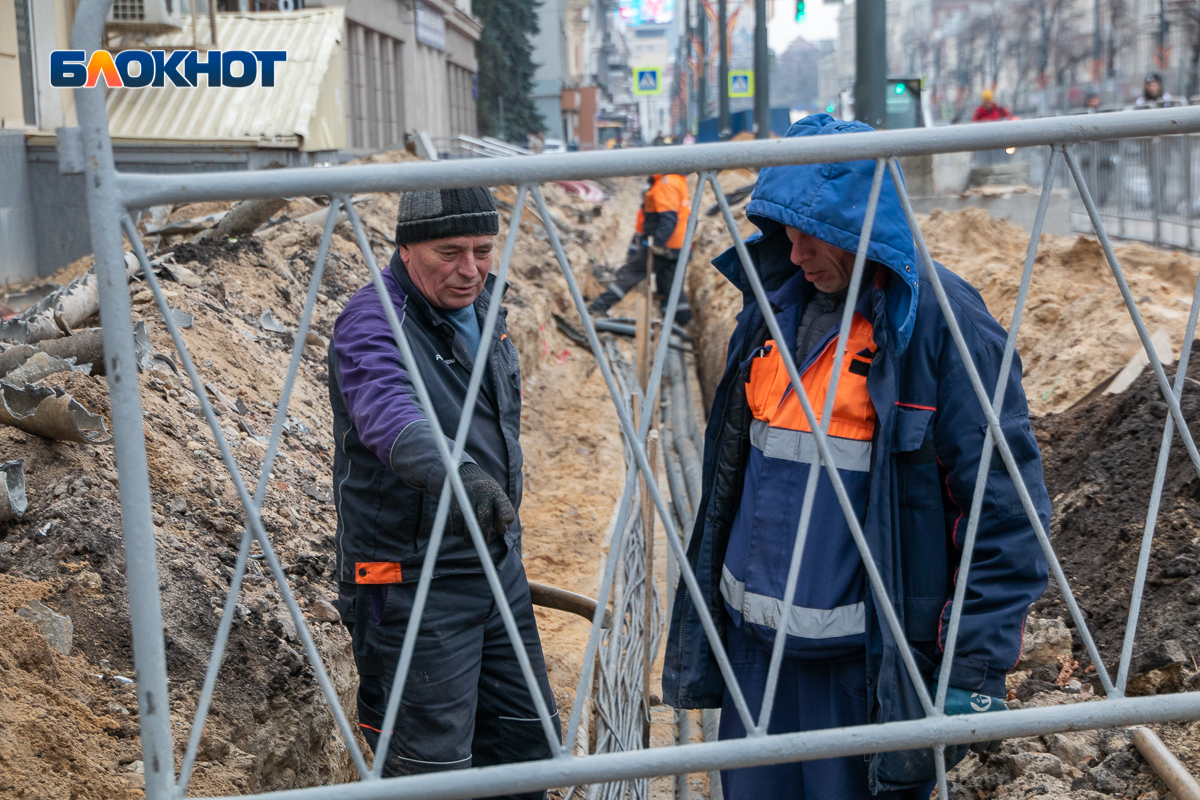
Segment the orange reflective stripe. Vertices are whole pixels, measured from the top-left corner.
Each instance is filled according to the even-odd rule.
[[[639,208],[637,214],[635,231],[640,234],[644,232],[644,212],[643,208]]]
[[[859,440],[869,440],[873,437],[876,415],[867,388],[866,377],[871,361],[858,353],[869,353],[875,350],[871,324],[856,312],[853,316],[832,416],[828,432],[831,436]],[[803,431],[812,431],[795,392],[788,392],[790,382],[780,354],[771,340],[771,352],[753,360],[747,385],[747,399],[754,416],[772,427]],[[835,337],[801,376],[806,393],[819,421],[822,412],[834,362]]]
[[[355,569],[355,583],[360,584],[385,584],[402,583],[402,575],[401,564],[392,562],[356,562]]]

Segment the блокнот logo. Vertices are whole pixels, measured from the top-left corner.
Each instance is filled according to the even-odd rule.
[[[124,50],[114,55],[105,50],[97,50],[88,58],[85,50],[55,50],[50,53],[50,84],[60,88],[94,87],[101,77],[109,88],[163,87],[167,82],[176,87],[196,87],[200,75],[206,76],[208,86],[249,87],[261,78],[262,87],[273,87],[275,83],[275,65],[287,61],[287,53],[283,50],[221,50],[206,51],[204,62],[197,50],[176,50],[169,53],[163,50]]]

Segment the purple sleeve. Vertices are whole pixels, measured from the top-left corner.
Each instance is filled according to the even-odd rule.
[[[421,408],[399,354],[384,312],[373,290],[353,298],[335,324],[333,344],[337,357],[340,389],[357,433],[362,443],[410,485],[429,494],[439,494],[447,472],[438,453],[432,429]],[[464,453],[463,462],[472,461]]]

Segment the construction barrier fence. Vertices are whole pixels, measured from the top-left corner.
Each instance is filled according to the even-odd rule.
[[[95,251],[120,490],[147,798],[162,800],[186,795],[253,541],[259,543],[360,779],[357,783],[273,792],[255,797],[299,800],[390,798],[466,798],[913,748],[933,748],[940,797],[946,798],[945,745],[1111,726],[1200,718],[1200,693],[1139,698],[1124,696],[1170,444],[1179,435],[1198,474],[1200,456],[1179,406],[1189,350],[1185,347],[1173,381],[1160,362],[1107,235],[1105,213],[1092,194],[1095,153],[1162,136],[1164,158],[1175,158],[1183,134],[1200,132],[1200,108],[933,129],[613,152],[203,175],[133,175],[115,171],[101,87],[75,90],[84,151],[90,228]],[[340,207],[348,216],[398,347],[448,470],[380,737],[379,752],[387,751],[452,498],[468,503],[456,466],[465,444],[524,208],[531,201],[539,215],[613,402],[635,469],[628,470],[609,553],[620,553],[640,474],[690,597],[704,596],[686,557],[676,515],[658,487],[647,451],[654,399],[670,362],[669,336],[658,336],[647,390],[632,392],[638,419],[596,329],[539,188],[541,181],[675,172],[697,174],[693,207],[663,318],[672,320],[681,296],[704,183],[711,188],[773,339],[784,338],[716,175],[719,169],[851,160],[874,160],[874,179],[836,350],[835,381],[863,274],[875,209],[882,191],[897,191],[928,277],[988,425],[963,546],[937,692],[925,685],[834,462],[826,433],[836,382],[818,419],[787,349],[782,357],[869,577],[876,607],[899,649],[926,716],[910,721],[776,735],[766,733],[783,655],[784,636],[776,638],[762,707],[747,704],[707,605],[696,606],[747,738],[591,755],[573,755],[601,639],[601,625],[620,559],[607,558],[574,703],[561,737],[536,681],[477,522],[465,517],[554,756],[546,760],[382,780],[383,758],[370,759],[359,747],[259,515]],[[901,155],[1036,146],[1047,151],[1046,176],[1064,163],[1096,234],[1169,408],[1124,640],[1115,676],[1097,649],[1001,428],[1003,382],[1012,361],[1050,193],[1042,194],[996,387],[983,385],[924,242],[896,161]],[[328,195],[330,206],[266,454],[253,488],[237,464],[129,213],[161,202]],[[181,769],[176,773],[150,491],[122,233],[132,246],[248,518]],[[948,716],[942,711],[993,448],[1008,471],[1105,692],[1103,701],[967,716]],[[519,187],[462,415],[451,440],[445,437],[350,195],[354,192],[449,188],[483,184]],[[75,47],[97,48],[111,0],[82,0],[74,24]],[[812,470],[789,568],[786,598],[794,595],[819,470]],[[1194,337],[1200,298],[1197,284],[1185,341]]]

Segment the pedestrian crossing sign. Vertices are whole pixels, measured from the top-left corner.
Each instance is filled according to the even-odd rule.
[[[728,87],[728,96],[734,98],[751,97],[754,93],[754,74],[753,70],[731,70],[728,75],[729,86]]]
[[[633,69],[634,77],[634,95],[651,95],[662,93],[660,75],[660,69],[656,67],[638,67]]]

